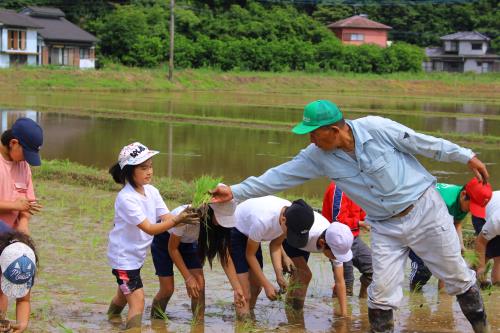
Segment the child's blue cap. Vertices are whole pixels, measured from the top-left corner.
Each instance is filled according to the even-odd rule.
[[[41,161],[39,153],[39,150],[43,143],[43,131],[41,127],[34,121],[32,119],[23,117],[24,118],[18,118],[12,127],[12,133],[15,138],[19,140],[20,143],[23,148],[23,152],[25,160],[32,166],[37,166],[41,165]]]

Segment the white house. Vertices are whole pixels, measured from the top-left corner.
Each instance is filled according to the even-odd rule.
[[[36,30],[41,28],[28,18],[13,11],[9,10],[0,10],[0,67],[4,68],[16,65],[38,65],[37,48],[38,39]]]
[[[478,32],[459,32],[441,37],[440,39],[443,43],[441,47],[430,47],[426,48],[426,53],[428,60],[424,62],[423,66],[426,71],[472,72],[481,73],[497,71],[500,63],[500,56],[488,52],[490,38]]]

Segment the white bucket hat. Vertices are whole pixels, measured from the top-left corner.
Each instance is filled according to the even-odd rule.
[[[231,201],[219,203],[209,203],[210,207],[213,209],[215,217],[219,225],[226,228],[230,228],[234,227],[236,222],[234,214],[237,206],[236,200],[232,199]],[[220,183],[219,182],[218,186],[227,186],[227,185]]]
[[[14,242],[14,243],[5,247],[0,256],[0,266],[2,271],[1,284],[1,289],[3,293],[9,297],[20,298],[26,295],[34,284],[34,279],[36,272],[36,258],[32,249],[24,243],[20,242]]]
[[[353,235],[350,229],[347,225],[337,222],[332,222],[326,231],[325,238],[326,242],[336,259],[341,262],[347,262],[351,260],[353,256],[351,250],[352,245],[353,241]]]
[[[136,165],[140,164],[155,155],[159,153],[159,151],[150,150],[144,145],[138,142],[133,143],[128,145],[122,148],[119,154],[118,161],[120,168],[123,169],[127,165]]]

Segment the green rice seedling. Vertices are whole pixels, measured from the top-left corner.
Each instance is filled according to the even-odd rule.
[[[222,182],[222,178],[214,178],[207,175],[203,175],[194,181],[194,192],[192,202],[192,207],[197,208],[201,206],[210,202],[211,196],[209,191],[215,188],[218,184]]]
[[[63,324],[60,322],[57,323],[58,325],[62,330],[62,332],[67,333],[71,333],[75,332],[71,329],[67,327]]]

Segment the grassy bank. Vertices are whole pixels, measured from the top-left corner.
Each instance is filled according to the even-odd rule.
[[[500,87],[500,73],[495,73],[478,75],[472,74],[432,73],[398,73],[383,75],[329,72],[321,73],[290,72],[286,73],[252,72],[223,72],[205,69],[189,70],[180,70],[175,72],[175,79],[172,83],[167,80],[167,72],[163,69],[141,69],[116,66],[105,70],[81,70],[62,68],[44,68],[28,67],[4,69],[0,70],[0,86],[6,89],[36,90],[99,91],[172,91],[195,90],[213,90],[303,94],[311,91],[318,92],[364,94],[382,94],[404,96],[454,96],[462,98],[497,98]]]

